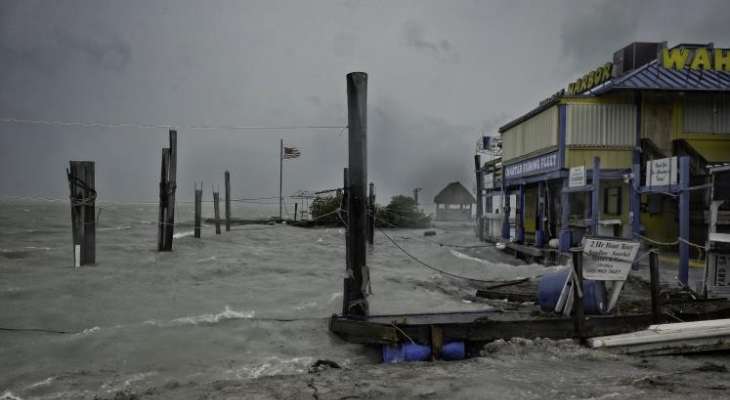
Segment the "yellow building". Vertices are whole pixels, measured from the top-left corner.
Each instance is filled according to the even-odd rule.
[[[578,243],[584,235],[610,236],[678,244],[680,255],[688,256],[690,250],[686,242],[702,243],[706,241],[708,198],[703,186],[707,181],[707,166],[730,161],[730,50],[706,45],[684,44],[669,48],[663,43],[633,43],[613,54],[613,60],[591,71],[541,103],[537,108],[501,127],[503,176],[502,187],[504,196],[517,195],[513,224],[508,216],[503,224],[502,237],[512,243],[540,248],[555,244],[563,251]],[[682,176],[683,164],[689,176]]]

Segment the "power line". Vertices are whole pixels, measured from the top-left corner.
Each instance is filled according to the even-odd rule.
[[[418,258],[410,253],[402,247],[382,229],[378,228],[379,231],[396,247],[400,250],[406,255],[418,263],[427,268],[434,271],[439,273],[453,278],[465,280],[474,282],[487,283],[494,283],[494,281],[485,280],[474,278],[467,277],[451,273],[438,268],[428,264]]]
[[[102,128],[124,128],[147,129],[177,129],[207,131],[216,130],[226,130],[230,131],[245,130],[306,130],[329,129],[338,129],[341,133],[348,126],[336,125],[292,125],[270,126],[251,126],[229,125],[188,125],[166,124],[132,122],[116,123],[89,121],[72,121],[44,120],[13,118],[4,117],[0,119],[0,123],[23,124],[28,124],[63,127]]]

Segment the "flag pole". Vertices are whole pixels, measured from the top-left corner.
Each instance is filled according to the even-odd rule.
[[[283,165],[284,153],[283,138],[280,141],[280,168],[279,199],[279,220],[283,220],[283,194],[282,196],[283,188]]]

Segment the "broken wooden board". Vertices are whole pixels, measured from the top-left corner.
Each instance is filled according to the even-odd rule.
[[[590,347],[597,348],[603,348],[627,354],[652,355],[685,354],[712,351],[726,350],[730,349],[730,319],[651,325],[648,329],[629,333],[592,338],[587,341]]]

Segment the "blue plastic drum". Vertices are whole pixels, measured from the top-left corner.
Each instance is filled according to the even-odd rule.
[[[556,305],[570,270],[564,269],[559,271],[548,273],[542,276],[538,283],[538,294],[537,292],[538,303],[543,311],[548,312],[554,311]],[[603,281],[584,280],[583,285],[584,297],[583,301],[584,305],[584,310],[586,314],[603,314],[607,305],[607,295],[604,283]]]

